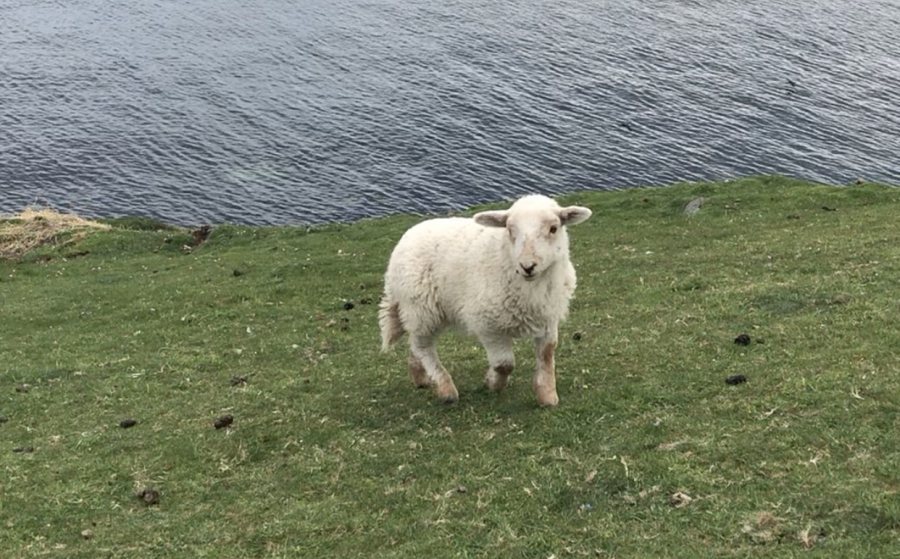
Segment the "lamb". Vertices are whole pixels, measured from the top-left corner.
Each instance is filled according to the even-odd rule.
[[[569,242],[566,227],[583,222],[591,216],[591,209],[578,206],[561,207],[553,199],[540,195],[530,195],[519,199],[507,210],[481,212],[470,218],[455,217],[431,219],[411,227],[402,237],[392,252],[385,276],[384,295],[378,312],[383,351],[387,351],[407,332],[409,336],[408,374],[418,388],[433,387],[438,398],[447,404],[458,401],[458,391],[450,375],[441,363],[435,346],[438,335],[451,325],[477,337],[486,350],[489,364],[485,378],[487,389],[499,392],[505,388],[514,366],[513,339],[526,336],[533,337],[537,364],[533,379],[533,389],[540,406],[556,406],[559,402],[556,386],[554,355],[558,339],[558,325],[567,317],[569,301],[576,287],[576,273],[569,256]]]

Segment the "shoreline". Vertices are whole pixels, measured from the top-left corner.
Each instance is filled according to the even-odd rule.
[[[448,215],[460,215],[472,211],[476,208],[493,207],[509,202],[513,198],[476,203],[454,210],[426,212],[401,212],[360,217],[346,220],[322,222],[301,222],[272,224],[246,223],[237,221],[177,223],[138,213],[111,216],[91,215],[74,212],[59,211],[51,205],[30,204],[13,214],[0,214],[0,222],[15,219],[25,210],[47,210],[88,220],[103,223],[109,222],[132,223],[134,227],[150,228],[155,226],[161,229],[171,228],[194,229],[204,226],[216,227],[221,226],[252,227],[289,227],[314,229],[331,226],[349,225],[355,223],[399,216],[418,216],[424,218]],[[703,185],[726,185],[742,181],[775,179],[807,184],[836,187],[849,187],[867,184],[892,188],[900,188],[900,183],[896,184],[867,180],[858,178],[846,183],[834,184],[777,174],[761,174],[706,181],[681,181],[657,185],[645,185],[619,188],[574,190],[559,194],[546,194],[555,198],[568,198],[585,193],[598,193],[652,190]]]

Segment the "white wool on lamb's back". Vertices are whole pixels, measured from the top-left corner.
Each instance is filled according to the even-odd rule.
[[[576,282],[575,271],[569,259],[566,225],[578,224],[592,215],[589,209],[576,206],[562,208],[551,198],[534,195],[520,199],[509,210],[478,213],[474,218],[445,218],[428,220],[412,227],[403,236],[392,253],[385,277],[385,292],[379,315],[385,351],[406,332],[410,338],[410,373],[417,386],[433,386],[442,400],[452,402],[459,398],[455,386],[437,356],[434,339],[446,327],[455,326],[477,337],[487,349],[490,365],[486,377],[488,388],[503,390],[514,363],[512,344],[514,338],[528,336],[534,338],[538,364],[534,379],[535,392],[541,405],[557,404],[553,355],[556,346],[558,324],[565,319]]]

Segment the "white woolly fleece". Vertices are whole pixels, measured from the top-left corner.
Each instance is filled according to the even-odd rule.
[[[385,305],[398,304],[399,317],[406,332],[427,335],[438,334],[445,326],[455,325],[480,338],[495,335],[514,337],[543,335],[548,327],[554,327],[566,317],[569,301],[576,287],[576,273],[569,259],[568,238],[565,227],[560,224],[554,243],[543,257],[548,264],[539,276],[531,282],[516,273],[517,263],[512,259],[507,229],[500,227],[485,227],[468,218],[442,218],[429,220],[414,226],[405,233],[393,251],[385,277]],[[520,210],[515,217],[522,221],[521,210],[526,210],[541,220],[546,220],[545,211],[557,212],[559,206],[548,198],[533,196],[521,200],[509,211]]]

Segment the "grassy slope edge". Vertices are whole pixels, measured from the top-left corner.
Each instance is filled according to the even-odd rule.
[[[900,339],[898,189],[873,185],[834,188],[772,176],[720,183],[689,183],[666,188],[572,194],[563,200],[590,206],[596,215],[570,232],[579,285],[558,353],[560,408],[539,410],[530,392],[530,347],[517,345],[519,362],[509,390],[498,396],[480,388],[486,359],[475,341],[453,335],[443,339],[441,353],[460,390],[460,404],[444,408],[408,382],[403,351],[380,355],[375,315],[386,257],[403,230],[420,219],[407,215],[313,229],[218,226],[204,244],[185,254],[186,232],[114,227],[63,249],[46,248],[18,263],[0,261],[0,507],[1,557],[504,557],[891,556],[900,537]],[[148,485],[160,490],[160,503],[148,507],[134,495]],[[697,216],[684,217],[681,207],[697,195],[707,200]],[[232,428],[214,430],[213,420],[224,413],[234,415]],[[730,387],[723,379],[743,374],[749,381]],[[732,343],[738,333],[750,334],[748,347]],[[126,417],[139,422],[128,430],[117,425]]]

